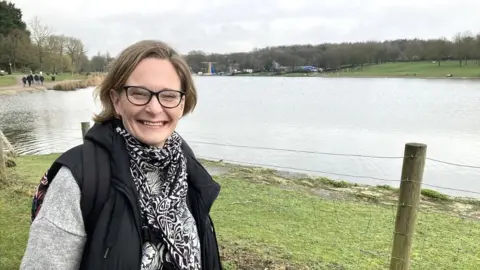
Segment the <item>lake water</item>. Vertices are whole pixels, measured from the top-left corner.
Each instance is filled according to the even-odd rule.
[[[195,77],[199,93],[199,101],[195,112],[181,121],[178,130],[191,144],[198,156],[232,161],[293,168],[315,172],[309,173],[365,184],[390,184],[398,187],[397,182],[385,182],[368,177],[396,180],[400,180],[402,158],[384,159],[328,155],[300,152],[242,148],[207,144],[212,143],[337,153],[401,157],[406,142],[420,142],[428,145],[427,156],[431,158],[468,165],[480,165],[480,81],[461,80],[320,78],[284,78],[224,77]],[[93,102],[92,88],[70,92],[47,91],[0,97],[0,127],[15,147],[23,154],[40,154],[63,151],[81,142],[80,122],[90,120],[92,113],[99,110],[98,104]],[[480,169],[459,167],[427,160],[423,183],[438,186],[480,192]],[[480,197],[469,193],[433,188],[445,193],[462,196]]]

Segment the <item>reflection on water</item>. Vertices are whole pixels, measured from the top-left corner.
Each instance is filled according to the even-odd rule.
[[[244,145],[326,152],[389,156],[402,156],[405,143],[414,141],[428,144],[428,156],[443,160],[480,166],[480,114],[478,82],[464,80],[378,79],[268,78],[228,77],[195,77],[199,91],[199,102],[194,113],[181,121],[178,130],[200,156],[236,161],[320,171],[321,175],[367,184],[387,184],[384,182],[344,175],[369,176],[394,180],[400,180],[402,159],[374,159],[252,149],[209,145],[200,142],[216,142],[226,144]],[[23,93],[12,96],[0,96],[0,128],[22,154],[39,154],[63,151],[82,142],[81,137],[80,122],[89,120],[94,112],[98,112],[99,106],[93,102],[92,88],[71,92],[48,91],[35,93]],[[427,161],[424,182],[435,185],[480,191],[480,170],[454,167]],[[452,191],[439,190],[446,193],[457,194]]]
[[[12,143],[20,154],[41,154],[64,151],[64,150],[81,143],[81,135],[80,122],[85,121],[89,121],[93,113],[98,111],[98,106],[93,101],[91,88],[74,92],[64,92],[50,91],[31,93],[23,93],[11,96],[0,96],[0,127],[6,136]]]

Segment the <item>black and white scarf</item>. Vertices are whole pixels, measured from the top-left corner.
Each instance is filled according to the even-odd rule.
[[[186,160],[181,149],[182,138],[175,132],[168,138],[162,148],[158,148],[144,144],[131,135],[123,127],[118,126],[115,131],[124,137],[130,157],[130,169],[138,192],[142,216],[147,226],[162,235],[163,242],[155,244],[146,242],[143,247],[142,270],[155,270],[164,269],[166,264],[172,264],[177,266],[182,270],[201,270],[200,255],[200,244],[194,218],[187,207],[186,198],[188,186],[187,179]]]

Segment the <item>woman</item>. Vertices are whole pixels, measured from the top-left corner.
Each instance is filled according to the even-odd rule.
[[[211,206],[218,195],[220,188],[196,159],[189,147],[175,131],[178,121],[195,108],[197,97],[196,90],[187,64],[171,47],[159,41],[141,41],[125,49],[113,63],[105,79],[96,91],[104,109],[94,117],[95,124],[87,133],[83,144],[66,152],[57,160],[43,179],[34,198],[33,220],[30,231],[28,243],[20,269],[199,269],[210,270],[221,269],[216,236],[209,214]]]

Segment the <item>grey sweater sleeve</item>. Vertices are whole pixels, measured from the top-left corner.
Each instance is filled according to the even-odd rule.
[[[52,181],[45,196],[42,206],[30,229],[28,241],[24,256],[21,263],[20,269],[78,269],[80,264],[86,239],[86,235],[84,225],[80,204],[81,195],[80,190],[70,170],[63,166]]]

